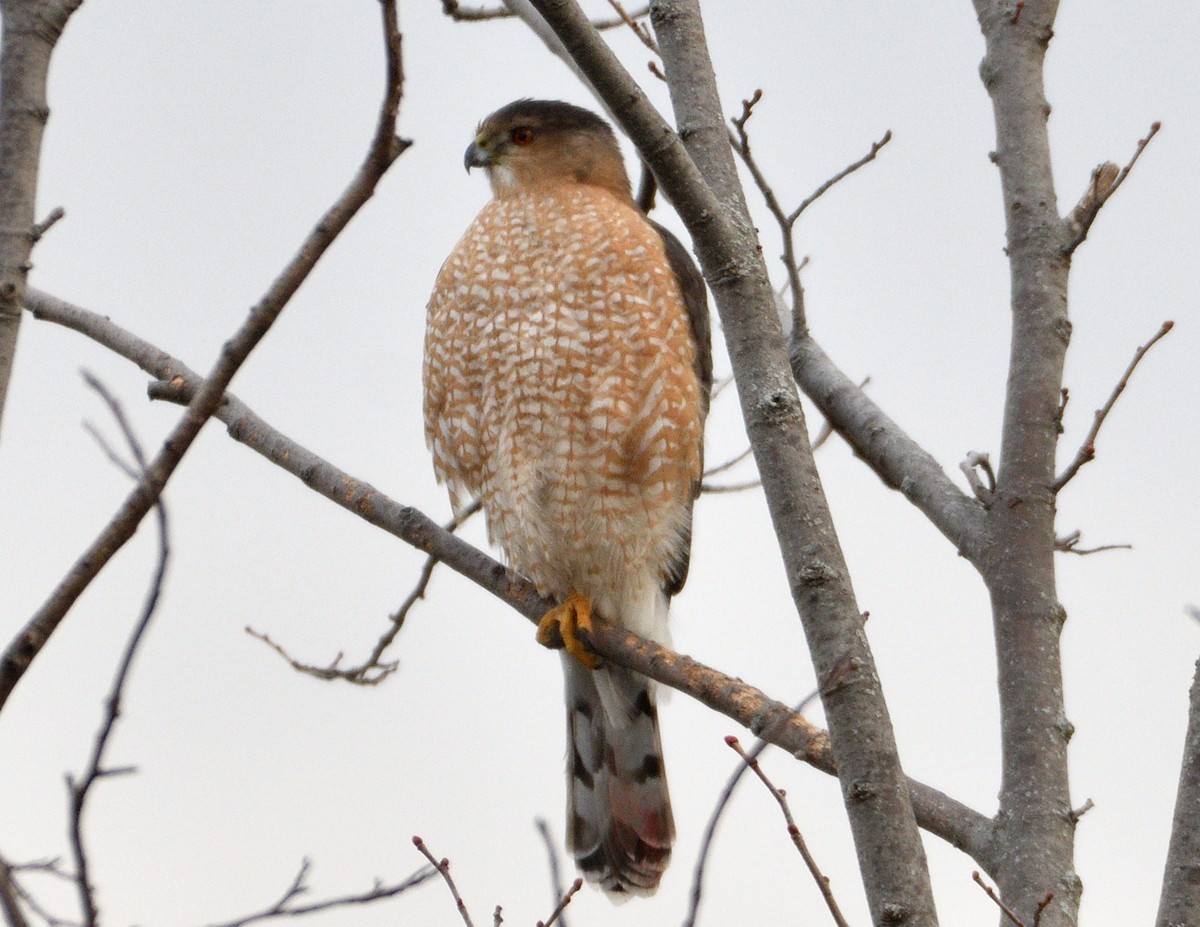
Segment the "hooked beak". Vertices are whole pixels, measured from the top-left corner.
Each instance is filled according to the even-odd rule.
[[[493,162],[493,157],[491,152],[484,147],[480,145],[478,139],[468,146],[464,154],[464,166],[468,174],[473,167],[489,168]]]

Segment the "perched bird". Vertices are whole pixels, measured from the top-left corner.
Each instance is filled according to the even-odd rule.
[[[424,425],[438,479],[446,483],[457,512],[475,498],[481,499],[491,541],[503,550],[511,567],[561,604],[542,618],[538,638],[548,644],[562,636],[568,722],[568,843],[582,872],[613,896],[653,893],[667,865],[674,835],[652,684],[647,678],[601,661],[577,637],[593,616],[664,642],[669,598],[681,589],[688,571],[692,512],[702,473],[702,434],[712,379],[705,283],[682,244],[637,209],[613,130],[594,113],[560,101],[518,100],[485,118],[465,154],[465,166],[485,168],[494,194],[444,262],[429,302],[424,367]]]

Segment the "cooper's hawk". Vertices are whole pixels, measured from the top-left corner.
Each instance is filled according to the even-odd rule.
[[[666,785],[652,684],[644,677],[599,661],[574,634],[593,615],[656,640],[665,640],[668,601],[683,585],[688,570],[692,509],[701,476],[703,424],[712,380],[704,283],[682,244],[636,208],[614,133],[603,120],[586,110],[562,102],[520,100],[486,117],[465,154],[465,167],[485,167],[494,194],[443,265],[429,303],[424,372],[426,434],[438,478],[447,484],[457,512],[473,497],[481,499],[491,540],[504,551],[511,566],[561,603],[543,619],[538,635],[544,644],[562,632],[568,715],[568,841],[582,872],[610,893],[653,893],[668,862],[675,829]]]

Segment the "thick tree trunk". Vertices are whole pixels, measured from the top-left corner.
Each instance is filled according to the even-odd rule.
[[[993,546],[980,565],[991,596],[998,663],[1003,769],[996,837],[997,878],[1004,900],[1027,923],[1032,923],[1039,903],[1051,892],[1055,898],[1039,920],[1044,927],[1076,924],[1082,883],[1073,869],[1074,820],[1069,801],[1067,745],[1072,730],[1064,709],[1059,642],[1065,613],[1057,600],[1055,578],[1055,465],[1063,368],[1070,330],[1066,307],[1069,260],[1054,191],[1047,127],[1049,108],[1044,96],[1043,61],[1053,28],[1057,2],[1012,3],[975,0],[987,47],[980,74],[994,105],[997,141],[994,158],[1000,170],[1011,279],[1012,339],[999,472],[989,511]]]

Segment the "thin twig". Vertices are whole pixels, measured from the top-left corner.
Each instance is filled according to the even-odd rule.
[[[548,824],[546,820],[540,817],[535,820],[535,825],[542,839],[546,849],[552,890],[554,900],[562,898],[564,894],[559,854]],[[561,927],[568,927],[565,913],[561,913],[559,920]]]
[[[221,405],[229,382],[275,322],[322,255],[371,196],[382,175],[410,144],[394,135],[402,92],[403,70],[395,0],[380,0],[386,51],[386,90],[368,152],[350,185],[323,216],[235,334],[224,345],[208,377],[202,381],[189,406],[146,469],[146,475],[71,569],[0,657],[0,709],[74,603],[121,547],[132,537],[206,423]]]
[[[1081,531],[1077,529],[1063,537],[1055,539],[1054,549],[1059,552],[1081,555],[1085,555],[1114,550],[1133,550],[1133,544],[1113,544],[1101,545],[1091,548],[1082,548],[1078,546],[1081,539]]]
[[[743,761],[760,779],[778,803],[787,825],[788,833],[818,887],[834,921],[840,927],[849,927],[833,895],[828,877],[823,874],[809,850],[791,813],[784,791],[776,787],[765,774],[757,760],[745,751],[736,737],[731,736],[726,738],[726,743],[741,757]]]
[[[209,925],[209,927],[242,927],[257,922],[275,918],[298,917],[338,908],[362,905],[395,897],[433,878],[438,871],[432,866],[423,867],[399,883],[386,885],[377,880],[371,889],[362,893],[337,897],[302,905],[292,904],[296,899],[308,892],[307,877],[311,868],[310,860],[304,859],[298,873],[279,900],[264,910],[226,922]]]
[[[444,858],[439,861],[430,852],[421,837],[413,836],[412,841],[414,845],[429,861],[442,876],[452,894],[458,911],[467,927],[473,927],[468,910],[450,874],[450,863],[448,859]]]
[[[723,463],[704,470],[703,476],[706,478],[719,474],[728,470],[745,460],[752,454],[752,448],[748,447]]]
[[[1025,927],[1024,923],[1010,907],[1004,903],[994,889],[986,884],[978,871],[973,871],[972,876],[973,880],[978,884],[1000,909],[1007,918],[1017,927]]]
[[[729,803],[738,784],[749,767],[745,762],[740,762],[736,766],[722,790],[706,825],[694,870],[688,913],[685,919],[683,927],[694,927],[697,918],[703,891],[704,878],[707,862],[714,840],[717,827]],[[814,690],[798,703],[794,710],[801,715],[819,695],[818,690]],[[769,741],[759,738],[747,754],[756,760],[769,745]]]
[[[1168,320],[1162,323],[1161,327],[1148,342],[1139,347],[1103,407],[1095,412],[1092,426],[1072,461],[1056,479],[1052,489],[1057,493],[1072,479],[1083,465],[1095,458],[1095,444],[1101,428],[1116,402],[1127,386],[1131,376],[1138,365],[1152,347],[1172,330],[1174,323]]]
[[[868,153],[826,181],[789,213],[785,212],[772,186],[758,164],[753,154],[746,125],[763,95],[761,89],[756,89],[748,100],[743,100],[741,115],[731,120],[735,131],[730,133],[731,145],[749,171],[760,194],[779,227],[784,252],[782,258],[788,278],[788,286],[793,295],[793,327],[795,332],[806,333],[807,327],[803,305],[803,290],[800,278],[801,262],[797,261],[794,240],[794,226],[802,213],[836,184],[875,159],[881,149],[891,141],[892,133],[888,129],[879,141],[873,143]]]
[[[50,858],[18,864],[12,864],[0,859],[0,867],[6,867],[7,873],[0,873],[0,878],[7,878],[6,900],[0,907],[5,907],[9,894],[15,902],[18,917],[25,917],[21,905],[49,927],[78,927],[78,922],[57,917],[44,907],[33,894],[18,880],[17,876],[29,873],[35,873],[48,875],[76,886],[76,875],[63,869],[59,858]]]
[[[959,465],[960,469],[964,474],[976,498],[982,502],[988,502],[994,494],[996,487],[996,476],[991,464],[989,454],[985,452],[969,451],[966,457]],[[987,478],[986,486],[978,475],[977,470],[982,471]]]
[[[583,882],[582,878],[576,878],[562,897],[557,906],[547,921],[543,922],[539,920],[535,927],[551,927],[557,921],[561,921],[561,916],[569,903],[582,886]]]
[[[58,222],[65,217],[66,213],[62,206],[54,208],[44,219],[34,225],[31,231],[31,236],[32,240],[35,244]]]
[[[701,492],[707,494],[712,494],[735,493],[761,488],[762,484],[761,479],[754,479],[737,483],[716,485],[705,483],[701,485]]]
[[[1063,254],[1069,257],[1086,239],[1090,228],[1101,209],[1127,178],[1146,147],[1161,128],[1161,122],[1155,121],[1146,136],[1139,140],[1134,153],[1125,167],[1118,172],[1110,161],[1094,169],[1088,190],[1065,221],[1069,232],[1073,232],[1072,239],[1063,247]]]
[[[81,906],[86,927],[95,927],[98,921],[98,912],[89,873],[89,860],[84,844],[82,829],[84,811],[91,788],[99,778],[118,774],[128,770],[105,767],[104,754],[121,711],[121,702],[134,659],[158,605],[170,556],[168,517],[162,501],[159,496],[154,503],[157,518],[159,541],[158,560],[141,614],[129,638],[107,697],[105,714],[96,736],[90,760],[82,777],[77,780],[68,775],[67,781],[70,803],[70,841],[75,862]],[[119,403],[95,377],[85,372],[84,377],[89,386],[100,395],[119,427],[136,464],[136,469],[122,467],[130,475],[140,480],[148,478],[146,457]]]
[[[22,909],[20,900],[21,892],[15,880],[12,868],[4,858],[0,857],[0,909],[4,914],[6,922],[10,927],[30,927]]]
[[[391,676],[399,667],[399,661],[383,661],[382,655],[399,634],[412,607],[419,601],[423,600],[434,569],[440,561],[438,557],[431,555],[426,559],[415,586],[397,610],[389,618],[389,628],[377,641],[368,657],[361,664],[346,668],[339,666],[343,655],[339,653],[331,663],[325,666],[305,663],[295,658],[281,645],[264,632],[260,632],[248,626],[243,629],[247,634],[269,646],[296,671],[323,680],[340,680],[362,686],[375,686]],[[451,534],[481,508],[481,503],[475,501],[442,527]]]
[[[881,149],[892,140],[892,133],[889,128],[879,140],[872,143],[868,153],[833,176],[823,183],[787,216],[788,223],[793,224],[797,221],[801,214],[834,186],[841,181],[875,159]]]
[[[518,14],[506,6],[492,7],[464,7],[456,0],[442,0],[443,14],[457,22],[477,22],[516,17]],[[599,31],[610,30],[627,24],[627,18],[640,19],[647,15],[649,11],[646,7],[637,12],[604,19],[593,20],[592,25]]]
[[[619,0],[607,0],[617,14],[618,21],[628,27],[645,47],[657,56],[661,56],[656,42],[648,29],[638,20],[647,15],[649,11],[648,7],[635,14],[629,14]],[[597,29],[603,29],[600,25],[593,23]]]

